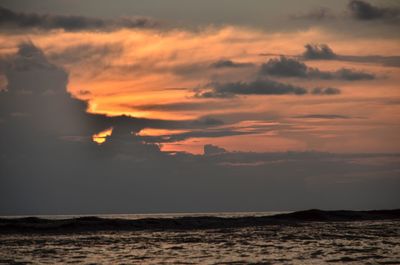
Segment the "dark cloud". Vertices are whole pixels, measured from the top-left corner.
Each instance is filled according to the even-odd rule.
[[[308,75],[309,68],[303,63],[294,59],[289,58],[282,56],[278,59],[272,58],[268,62],[261,65],[260,72],[261,74],[265,74],[278,76],[295,77],[307,77]]]
[[[91,135],[107,128],[113,127],[115,133],[123,131],[128,135],[139,131],[144,128],[168,128],[172,129],[205,128],[222,124],[221,121],[204,118],[197,120],[182,120],[178,121],[168,120],[138,118],[125,116],[110,117],[103,115],[86,113],[87,103],[72,97],[66,90],[68,76],[63,69],[50,63],[42,51],[30,43],[21,43],[18,53],[5,64],[4,74],[7,78],[7,90],[0,93],[1,107],[0,117],[6,127],[8,123],[21,125],[34,124],[35,126],[28,131],[30,133],[42,131],[57,137],[78,137],[90,140]],[[30,117],[23,122],[15,118],[15,113],[26,114]],[[87,95],[89,91],[83,90],[80,95]],[[9,132],[11,135],[15,133],[11,127]]]
[[[16,12],[0,6],[0,29],[18,29],[25,30],[36,29],[45,30],[62,29],[66,31],[73,31],[110,30],[122,28],[146,28],[155,26],[156,22],[148,18],[132,18],[128,17],[124,18],[112,19],[92,18],[79,16],[70,16],[46,14],[26,13]]]
[[[373,74],[365,72],[354,70],[346,68],[342,68],[338,70],[333,74],[334,78],[336,77],[338,79],[350,81],[365,80],[371,80],[376,79],[376,76]]]
[[[232,97],[238,95],[285,95],[290,94],[299,95],[303,95],[307,93],[307,90],[304,88],[274,81],[272,80],[258,80],[250,82],[220,83],[217,82],[209,84],[209,90],[205,89],[201,89],[196,92],[195,96],[202,98],[227,98]]]
[[[146,104],[142,105],[128,104],[123,104],[119,106],[131,108],[136,110],[149,111],[172,111],[176,112],[185,111],[211,110],[233,107],[237,107],[239,103],[237,102],[232,102],[206,101],[201,102],[179,102],[160,104]]]
[[[326,44],[307,44],[305,46],[306,50],[302,55],[298,57],[304,60],[332,60],[353,62],[366,63],[373,63],[380,64],[384,66],[393,67],[400,67],[400,56],[392,56],[370,55],[363,56],[353,55],[343,55],[337,54]]]
[[[225,149],[211,144],[206,144],[208,145],[204,145],[204,155],[217,155],[222,154],[228,152]]]
[[[209,117],[203,117],[197,120],[192,121],[191,124],[196,126],[216,126],[224,124],[221,120]]]
[[[391,56],[371,55],[362,56],[352,55],[338,55],[339,56],[335,60],[342,61],[352,62],[363,63],[370,63],[379,64],[383,66],[390,67],[400,67],[400,56]]]
[[[278,82],[273,80],[265,79],[249,82],[238,82],[224,83],[214,82],[209,84],[203,88],[195,89],[195,97],[200,98],[231,98],[240,95],[303,95],[307,94],[320,95],[336,95],[341,93],[340,89],[336,88],[314,88],[309,91],[308,89],[302,87],[296,86],[290,84]]]
[[[251,63],[238,63],[231,60],[226,60],[222,59],[218,61],[211,64],[211,67],[216,68],[237,68],[253,66],[253,64]]]
[[[396,23],[400,22],[400,9],[397,7],[383,7],[375,6],[365,1],[357,0],[353,0],[349,2],[348,7],[351,14],[355,19],[368,21],[369,20],[383,20],[387,21],[396,22]]]
[[[336,58],[336,54],[333,51],[328,45],[324,44],[307,44],[304,46],[306,50],[303,54],[303,58],[311,60],[315,59],[319,60],[324,59],[322,60],[332,59]]]
[[[294,118],[309,119],[348,119],[352,118],[350,116],[334,114],[309,114],[307,115],[299,115],[294,117]]]
[[[329,20],[329,22],[336,21],[338,23],[339,19],[348,19],[349,17],[359,21],[382,21],[386,23],[391,23],[395,25],[400,23],[400,6],[384,6],[374,5],[366,1],[360,0],[350,0],[347,6],[348,12],[335,12],[328,8],[322,7],[311,10],[307,12],[299,13],[288,16],[292,19],[297,20],[314,21],[322,22],[325,20]],[[346,23],[346,27],[355,28],[347,23]],[[337,27],[342,27],[337,23],[334,25]],[[343,28],[342,30],[347,30]]]
[[[371,80],[377,78],[372,74],[346,68],[342,68],[334,72],[326,71],[322,71],[317,68],[308,67],[306,64],[295,59],[284,57],[286,56],[282,56],[278,59],[270,59],[268,62],[261,65],[260,72],[261,74],[268,75],[286,77],[309,78],[325,79],[326,80],[334,79],[350,81],[365,80]]]
[[[241,131],[228,128],[228,129],[204,130],[194,130],[187,132],[175,134],[169,134],[157,136],[139,136],[137,137],[147,143],[174,143],[193,138],[214,138],[230,136],[247,135],[251,134],[255,134],[258,132],[245,131]]]

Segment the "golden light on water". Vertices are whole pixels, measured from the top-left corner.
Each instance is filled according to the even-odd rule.
[[[99,144],[101,144],[105,142],[106,141],[106,137],[111,136],[113,129],[113,127],[111,127],[107,129],[98,133],[93,135],[92,138],[93,141]]]

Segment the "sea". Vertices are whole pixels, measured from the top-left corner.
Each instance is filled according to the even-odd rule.
[[[375,221],[327,222],[304,222],[289,224],[284,223],[250,227],[191,230],[105,231],[82,231],[74,233],[20,233],[0,234],[0,264],[372,264],[400,264],[400,220],[381,220]],[[212,216],[221,217],[231,217],[264,216],[274,215],[279,212],[268,212],[242,213],[204,213],[97,215],[102,218],[119,219],[167,218]],[[37,216],[48,219],[67,219],[83,216],[55,216]]]

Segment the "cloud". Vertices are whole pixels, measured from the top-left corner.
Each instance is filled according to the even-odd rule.
[[[221,128],[223,129],[205,130],[193,130],[188,132],[169,134],[162,135],[156,136],[146,136],[148,135],[140,136],[136,136],[140,139],[147,143],[157,143],[159,144],[180,142],[188,139],[195,138],[214,138],[232,136],[246,135],[258,133],[256,132],[246,131],[242,131],[229,128]]]
[[[131,212],[252,211],[315,208],[397,208],[399,200],[399,156],[394,154],[335,154],[316,152],[279,152],[273,153],[231,152],[215,145],[206,147],[205,155],[195,155],[179,152],[161,152],[158,144],[143,142],[143,138],[134,134],[145,128],[195,128],[189,136],[211,137],[214,129],[218,134],[249,133],[222,126],[220,121],[206,116],[196,120],[176,121],[136,118],[125,116],[110,117],[86,113],[87,103],[72,97],[66,90],[69,75],[64,69],[49,62],[42,51],[30,43],[23,43],[16,54],[8,59],[4,72],[7,79],[7,91],[0,92],[0,117],[1,121],[0,140],[0,215],[69,214],[86,214]],[[101,146],[91,141],[91,134],[113,127],[112,133]],[[263,84],[272,84],[266,80]]]
[[[307,44],[304,46],[306,50],[303,54],[303,58],[311,60],[315,59],[319,60],[324,59],[324,60],[337,58],[336,57],[336,55],[333,51],[328,45],[324,44]]]
[[[238,63],[231,60],[226,60],[222,59],[220,60],[215,62],[211,64],[211,67],[216,68],[237,68],[253,66],[253,64],[251,63]]]
[[[206,144],[208,145],[204,145],[204,155],[217,155],[222,154],[228,152],[225,149],[211,144]]]
[[[336,17],[332,10],[328,8],[324,7],[320,7],[309,11],[308,12],[295,14],[290,16],[291,19],[300,20],[315,20],[319,21],[323,20],[332,19],[336,18]]]
[[[333,77],[338,79],[350,81],[365,80],[371,80],[376,79],[376,76],[373,74],[365,72],[355,70],[346,68],[342,68],[333,73]]]
[[[171,111],[175,112],[186,111],[211,110],[215,110],[232,107],[237,107],[239,102],[231,102],[209,101],[204,101],[202,102],[178,102],[159,104],[145,104],[141,105],[129,104],[122,104],[121,107],[126,107],[137,110],[148,111]]]
[[[95,133],[113,126],[113,135],[123,132],[128,135],[144,128],[166,128],[170,129],[203,128],[221,125],[222,122],[214,119],[206,118],[191,120],[168,120],[139,118],[124,116],[109,117],[105,115],[87,113],[88,103],[74,98],[66,91],[68,76],[65,70],[49,62],[45,54],[31,43],[27,42],[19,45],[18,53],[5,62],[4,73],[7,79],[6,91],[0,93],[1,108],[0,117],[3,121],[3,125],[14,124],[17,120],[14,114],[19,113],[29,114],[29,118],[22,122],[20,118],[18,122],[22,127],[23,123],[36,125],[28,132],[42,131],[57,137],[78,137],[88,139]],[[10,134],[17,133],[10,127]],[[88,95],[86,90],[81,93]]]
[[[310,90],[302,87],[267,79],[259,80],[248,82],[226,82],[228,83],[213,82],[209,84],[203,88],[199,88],[195,89],[195,97],[200,98],[231,98],[240,95],[303,95],[307,94],[320,95],[336,95],[341,93],[341,89],[328,87],[329,88],[314,88]]]
[[[286,77],[309,78],[311,79],[314,78],[327,80],[334,79],[350,81],[365,80],[372,80],[376,78],[373,74],[346,68],[342,68],[334,72],[326,71],[322,71],[317,68],[313,68],[309,67],[305,64],[295,59],[285,57],[281,55],[279,59],[271,59],[266,63],[262,64],[260,68],[260,73],[264,75],[268,75]]]
[[[292,59],[282,56],[278,59],[271,59],[266,63],[262,64],[260,68],[260,73],[265,74],[278,76],[295,77],[307,77],[308,75],[309,68],[303,63],[294,59]]]
[[[365,1],[357,0],[353,0],[348,3],[348,8],[352,15],[355,19],[367,21],[374,20],[383,20],[391,22],[396,22],[396,23],[400,22],[400,9],[397,7],[383,7],[375,6]]]
[[[222,83],[216,82],[208,84],[210,89],[201,89],[196,92],[195,96],[202,98],[227,98],[232,97],[238,95],[285,95],[290,94],[299,95],[303,95],[307,93],[307,90],[304,88],[274,81],[272,80],[258,80],[250,82],[244,82]]]
[[[82,64],[84,62],[96,63],[98,67],[100,62],[106,61],[111,57],[122,56],[123,48],[121,45],[115,44],[98,45],[90,43],[86,43],[67,47],[59,51],[55,51],[51,52],[47,55],[50,61],[54,62],[60,65]]]
[[[316,95],[337,95],[341,93],[340,89],[336,88],[326,87],[328,88],[314,88],[311,90],[311,94]]]
[[[373,63],[380,64],[384,66],[393,67],[400,67],[400,56],[392,56],[370,55],[361,56],[357,55],[345,55],[337,54],[326,44],[305,44],[306,51],[301,55],[297,57],[304,60],[332,60],[353,62],[368,63]]]
[[[346,115],[330,114],[308,114],[306,115],[302,115],[294,116],[294,118],[307,119],[350,119],[351,117]]]
[[[356,20],[363,21],[383,21],[387,23],[391,23],[398,24],[400,21],[400,8],[397,6],[377,6],[370,3],[366,1],[360,0],[352,0],[348,2],[347,8],[348,12],[335,12],[328,8],[322,7],[311,10],[307,12],[299,13],[288,16],[292,19],[297,20],[306,20],[317,21],[321,22],[324,20],[337,21],[341,18],[346,19],[350,17]],[[339,27],[340,25],[336,23],[336,27]],[[349,26],[348,24],[345,25]]]
[[[80,31],[111,30],[123,28],[145,28],[154,27],[157,23],[153,20],[144,17],[138,18],[125,17],[125,18],[112,19],[92,18],[80,16],[70,16],[46,14],[28,13],[16,12],[0,6],[0,28],[7,29],[18,29],[25,30],[36,29],[45,30],[62,29],[66,31]]]

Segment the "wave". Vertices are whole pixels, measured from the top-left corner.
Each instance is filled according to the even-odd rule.
[[[289,225],[304,222],[335,222],[344,221],[348,222],[353,221],[390,220],[396,220],[400,219],[400,209],[392,210],[350,211],[345,210],[333,211],[328,211],[313,209],[309,210],[269,216],[222,217],[206,216],[186,217],[164,218],[146,218],[133,220],[123,219],[112,219],[93,216],[56,220],[45,219],[36,217],[12,218],[0,218],[0,233],[64,233],[106,231],[129,231],[152,230],[183,230],[238,228],[256,226],[261,226],[281,224],[285,224]]]

